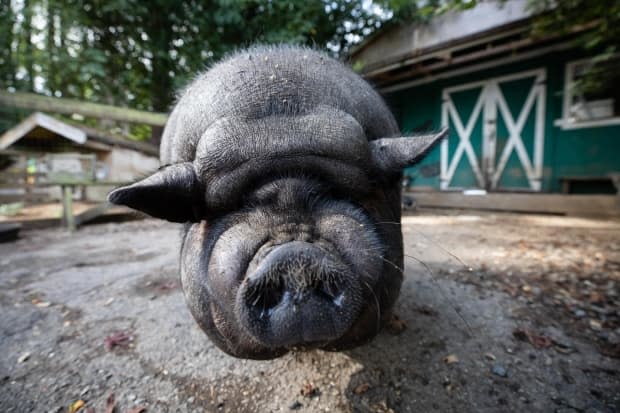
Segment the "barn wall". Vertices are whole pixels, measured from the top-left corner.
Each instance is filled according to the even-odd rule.
[[[399,91],[385,97],[396,115],[403,132],[408,133],[431,128],[438,129],[441,125],[441,107],[442,89],[449,87],[539,68],[546,68],[546,103],[544,113],[544,139],[542,192],[559,192],[561,188],[561,177],[578,176],[601,177],[613,171],[620,171],[620,125],[591,127],[571,130],[563,130],[553,122],[561,118],[565,68],[566,63],[583,57],[573,51],[553,53],[543,58],[533,59],[471,74],[443,80]],[[415,177],[415,185],[438,189],[440,185],[439,177],[440,165],[440,149],[436,147],[420,165],[406,170],[406,175]],[[462,182],[467,182],[467,177],[463,177]]]
[[[101,159],[106,171],[105,181],[122,182],[132,182],[148,175],[159,168],[159,159],[130,149],[114,147],[110,152],[104,155]],[[113,187],[96,186],[88,188],[88,198],[92,200],[102,201],[106,199],[108,193]]]

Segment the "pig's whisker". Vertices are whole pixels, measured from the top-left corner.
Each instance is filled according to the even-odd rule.
[[[376,327],[376,332],[380,331],[381,325],[381,311],[379,301],[375,293],[372,288],[367,282],[362,279],[362,283],[367,287],[373,297],[375,301],[376,310],[377,314]]]
[[[407,255],[409,254],[404,254],[404,256],[414,260],[419,263],[425,267],[433,282],[437,287],[444,300],[449,303],[450,306],[462,321],[467,328],[469,339],[474,337],[473,330],[470,325],[462,314],[460,310],[456,307],[451,299],[447,295],[437,280],[432,270],[428,264],[421,260],[413,256]]]
[[[449,255],[457,261],[470,272],[473,269],[468,265],[459,257],[444,247],[428,235],[424,233],[418,229],[416,229],[416,233],[418,233],[426,239],[431,242],[436,246]],[[393,221],[381,221],[376,224],[385,224],[398,225],[402,225],[402,223]]]
[[[457,261],[464,267],[468,270],[466,271],[472,271],[472,268],[468,265],[460,258],[455,254],[445,248],[436,241],[429,236],[418,230],[415,231],[424,237],[424,238],[433,243],[433,244],[452,257]]]
[[[391,261],[380,255],[379,254],[379,258],[380,258],[385,262],[389,264],[399,271],[400,273],[404,275],[404,270],[397,265]]]
[[[256,306],[261,297],[261,295],[255,292],[255,293],[252,294],[257,296],[256,297],[252,304],[252,306]]]

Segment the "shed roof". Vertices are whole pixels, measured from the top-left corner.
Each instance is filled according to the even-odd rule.
[[[496,62],[500,59],[521,57],[552,46],[557,48],[560,41],[564,42],[562,47],[570,47],[566,41],[557,37],[532,38],[530,34],[532,12],[528,8],[528,0],[493,0],[478,3],[476,7],[467,10],[450,12],[437,17],[427,24],[414,23],[387,27],[350,52],[350,61],[355,65],[361,67],[361,74],[385,91],[389,91],[401,83],[420,78],[431,79],[439,73],[451,69],[477,65],[490,61]]]
[[[78,144],[84,144],[87,139],[86,133],[78,128],[65,123],[39,112],[35,112],[14,127],[10,129],[0,136],[0,150],[6,149],[19,140],[29,136],[35,138],[43,138],[50,135],[57,135],[69,140]]]
[[[35,112],[15,126],[3,133],[0,137],[0,151],[6,150],[20,140],[26,140],[31,143],[40,142],[52,139],[66,139],[71,144],[91,150],[105,152],[109,151],[115,146],[131,149],[152,156],[158,156],[159,151],[156,146],[146,143],[132,141],[113,136],[98,130],[80,125],[73,125],[59,120],[40,112]]]

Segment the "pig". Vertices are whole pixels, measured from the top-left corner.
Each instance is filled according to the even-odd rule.
[[[273,359],[293,350],[321,349],[340,352],[369,342],[389,319],[403,279],[403,246],[400,222],[400,182],[403,167],[415,164],[446,135],[446,131],[413,137],[401,136],[395,119],[378,93],[363,79],[339,61],[311,48],[281,46],[257,46],[232,54],[196,78],[181,94],[163,131],[160,153],[162,167],[151,175],[131,185],[113,190],[108,201],[138,210],[153,217],[184,224],[180,253],[180,278],[190,313],[215,345],[232,356],[251,359]]]

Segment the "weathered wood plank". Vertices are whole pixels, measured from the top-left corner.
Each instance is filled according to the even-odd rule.
[[[114,120],[124,122],[161,126],[165,125],[167,117],[165,113],[148,112],[132,109],[99,104],[64,98],[56,98],[29,93],[0,91],[0,104],[19,108],[52,113],[71,114],[80,114],[84,116],[89,117]]]
[[[451,208],[519,212],[591,216],[620,216],[620,207],[615,196],[611,195],[580,195],[546,194],[500,193],[492,193],[485,195],[465,195],[459,192],[436,192],[432,193],[424,192],[412,192],[408,194],[414,197],[419,207]]]
[[[108,203],[103,203],[95,206],[75,216],[74,219],[76,227],[80,226],[87,222],[99,217],[100,216],[105,214],[109,210],[112,205]]]

